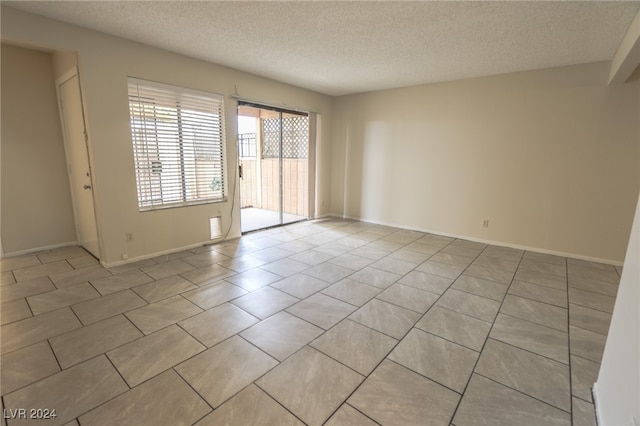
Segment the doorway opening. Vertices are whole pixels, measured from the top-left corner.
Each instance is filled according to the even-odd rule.
[[[239,102],[238,111],[238,157],[240,174],[241,229],[243,233],[306,220],[309,216],[309,114],[249,103]]]

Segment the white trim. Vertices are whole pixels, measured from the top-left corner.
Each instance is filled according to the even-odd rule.
[[[120,260],[108,263],[103,261],[99,262],[106,268],[111,268],[141,261],[186,250],[191,250],[206,246],[219,244],[236,238],[240,238],[243,234],[232,234],[217,240],[209,240],[198,243],[171,249],[161,251],[131,258],[124,260]]]
[[[600,420],[600,411],[601,413],[599,402],[597,388],[598,390],[597,382],[593,384],[592,391],[592,395],[594,403],[596,421],[596,425],[600,425],[602,424]]]
[[[412,230],[432,234],[448,237],[462,239],[470,241],[493,245],[523,250],[539,253],[559,256],[607,264],[614,266],[623,266],[624,262],[617,261],[565,252],[550,250],[534,247],[509,243],[498,241],[479,238],[463,235],[438,231],[422,228],[410,228],[405,225],[395,224],[397,223],[370,220],[349,216],[341,216],[332,214],[332,216],[340,217],[353,220],[380,225],[395,227],[408,230]]]
[[[4,259],[12,257],[21,256],[54,249],[72,246],[79,246],[78,241],[71,242],[49,245],[40,247],[21,250],[5,253],[2,258]]]

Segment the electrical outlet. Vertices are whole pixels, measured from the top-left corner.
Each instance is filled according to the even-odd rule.
[[[481,223],[482,227],[484,228],[488,228],[489,226],[489,219],[483,219]]]
[[[121,258],[122,256],[122,260],[127,260],[128,258],[128,254],[126,253],[122,253]]]

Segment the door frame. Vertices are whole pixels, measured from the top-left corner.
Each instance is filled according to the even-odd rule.
[[[82,246],[82,242],[80,236],[78,199],[73,186],[73,181],[70,168],[72,167],[69,152],[70,148],[65,125],[65,119],[62,105],[61,86],[75,77],[78,81],[79,99],[84,131],[84,145],[89,171],[89,178],[91,185],[91,196],[93,211],[93,215],[89,219],[96,231],[97,242],[95,253],[84,246],[83,247],[100,261],[101,257],[101,241],[97,218],[97,213],[95,195],[95,189],[93,175],[93,167],[88,140],[89,138],[87,127],[84,96],[78,68],[77,65],[66,72],[55,80],[58,108],[65,151],[65,158],[68,177],[74,217],[74,223],[76,231],[76,240],[78,244]]]
[[[316,213],[316,149],[319,114],[313,112],[300,109],[294,109],[256,101],[236,97],[237,101],[236,110],[236,123],[237,125],[239,114],[239,107],[244,106],[272,111],[280,113],[280,132],[279,181],[279,202],[280,206],[279,217],[279,223],[268,228],[282,226],[290,223],[284,223],[284,210],[283,169],[282,142],[282,114],[290,114],[304,116],[308,117],[308,142],[307,165],[307,181],[306,185],[307,199],[307,216],[305,220],[315,219]],[[239,170],[240,164],[240,159],[238,154],[237,159],[237,167]],[[239,153],[238,144],[238,139],[236,136],[236,152]],[[261,156],[256,152],[258,162]],[[242,214],[239,218],[242,220]],[[242,230],[242,222],[240,227]]]

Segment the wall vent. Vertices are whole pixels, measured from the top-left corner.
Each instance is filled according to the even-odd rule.
[[[217,239],[221,237],[222,237],[222,226],[221,219],[220,215],[215,217],[210,217],[210,239]]]

